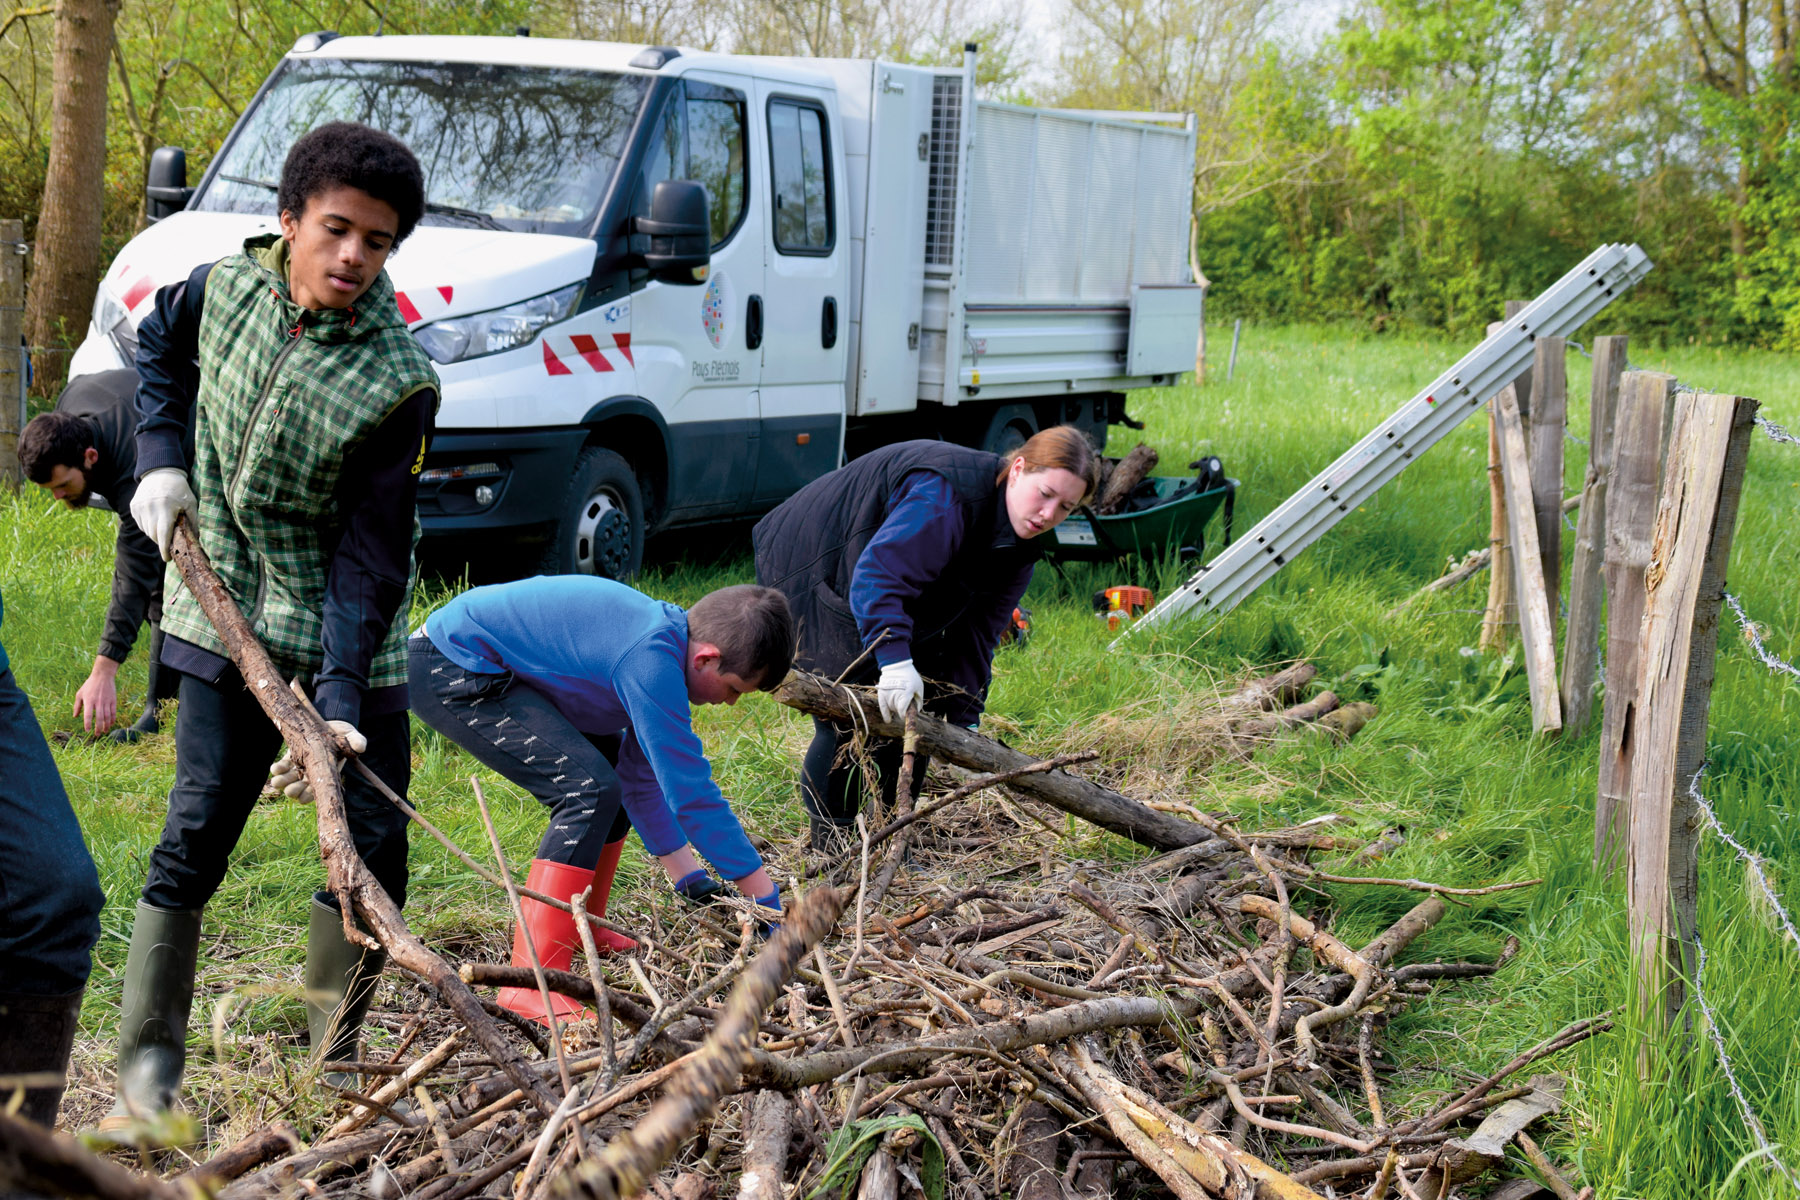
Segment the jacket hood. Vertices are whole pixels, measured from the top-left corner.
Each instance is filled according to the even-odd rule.
[[[245,239],[243,250],[261,273],[282,310],[282,318],[287,327],[303,326],[309,339],[329,343],[359,341],[384,328],[404,327],[392,284],[384,267],[354,304],[343,309],[307,309],[293,301],[290,286],[290,246],[280,234],[266,233]]]

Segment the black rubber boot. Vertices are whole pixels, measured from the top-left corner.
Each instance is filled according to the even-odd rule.
[[[315,1062],[356,1060],[362,1026],[388,955],[384,951],[363,949],[344,937],[341,910],[315,896],[311,905],[304,982],[312,1055]],[[329,1086],[362,1091],[360,1075],[332,1071],[320,1076]]]
[[[0,992],[0,1076],[35,1075],[56,1075],[60,1081],[52,1085],[25,1088],[20,1117],[53,1129],[64,1090],[67,1067],[79,1019],[83,990],[60,995],[34,995]],[[10,1105],[12,1092],[0,1093],[0,1109]]]
[[[115,1107],[97,1128],[102,1135],[127,1134],[135,1120],[151,1118],[174,1107],[185,1064],[185,1039],[193,995],[202,910],[166,910],[139,901],[128,956],[120,1024]]]
[[[179,673],[161,666],[159,661],[164,639],[161,627],[155,627],[150,640],[146,704],[141,716],[130,726],[113,730],[108,736],[112,741],[123,744],[133,744],[143,736],[160,732],[159,709],[162,702],[175,699],[178,693]]]
[[[809,814],[809,850],[815,853],[832,856],[848,852],[858,840],[858,835],[854,822],[841,822]]]

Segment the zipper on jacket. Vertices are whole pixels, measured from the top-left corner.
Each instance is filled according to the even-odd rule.
[[[228,502],[235,505],[242,473],[248,456],[250,440],[262,410],[267,401],[280,370],[286,359],[304,339],[304,317],[289,332],[289,339],[276,356],[257,398],[252,407],[239,447],[239,461],[234,470],[227,496]]]

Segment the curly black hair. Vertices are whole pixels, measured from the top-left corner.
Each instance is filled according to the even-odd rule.
[[[331,122],[313,129],[296,141],[285,159],[277,197],[279,210],[301,216],[309,199],[335,187],[346,186],[359,189],[391,206],[398,216],[395,245],[409,236],[423,215],[425,200],[423,172],[414,154],[405,144],[391,135],[359,123]]]

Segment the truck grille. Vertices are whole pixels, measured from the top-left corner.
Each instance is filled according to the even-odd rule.
[[[929,266],[949,267],[953,265],[956,221],[955,206],[962,106],[962,77],[958,75],[939,75],[934,78],[929,155],[929,175],[926,220],[925,262]]]

